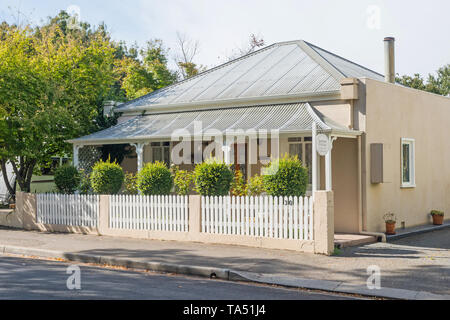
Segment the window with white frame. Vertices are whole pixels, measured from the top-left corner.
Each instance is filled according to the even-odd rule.
[[[401,141],[401,187],[415,187],[415,160],[414,156],[415,150],[415,140],[410,138],[402,138]]]
[[[153,142],[151,143],[152,155],[152,162],[158,161],[163,162],[168,166],[170,165],[170,142],[166,141],[167,142]]]
[[[289,154],[294,156],[297,155],[299,160],[301,160],[304,165],[308,168],[309,184],[311,184],[312,178],[312,138],[310,137],[288,137],[289,150]]]

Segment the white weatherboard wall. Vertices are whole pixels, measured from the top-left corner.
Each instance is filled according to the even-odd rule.
[[[53,194],[37,194],[37,215],[36,217],[37,223],[74,226],[95,227],[97,226],[99,207],[99,195],[75,195]]]
[[[207,196],[202,198],[202,227],[200,231],[213,234],[242,235],[256,237],[265,237],[283,239],[306,240],[313,240],[313,200],[309,197],[282,197],[260,196],[253,197]]]
[[[188,196],[177,196],[173,195],[165,196],[157,195],[159,196],[127,195],[112,195],[110,198],[110,212],[109,227],[115,229],[145,230],[166,231],[172,231],[187,232],[189,220],[188,213]]]

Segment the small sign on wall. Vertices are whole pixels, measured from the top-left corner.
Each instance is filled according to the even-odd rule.
[[[318,134],[316,137],[316,149],[319,154],[319,155],[324,156],[328,153],[331,148],[330,147],[330,139],[324,134]]]

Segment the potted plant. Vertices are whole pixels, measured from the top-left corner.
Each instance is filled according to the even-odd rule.
[[[436,225],[441,225],[443,224],[444,212],[437,210],[432,210],[430,213],[433,219],[433,224]]]
[[[395,229],[396,218],[394,213],[388,212],[390,213],[385,214],[383,217],[384,220],[386,225],[386,234],[388,235],[392,235],[396,234]]]

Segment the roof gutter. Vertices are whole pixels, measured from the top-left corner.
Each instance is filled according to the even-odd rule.
[[[153,136],[149,137],[143,136],[138,136],[138,137],[107,139],[92,140],[90,139],[85,140],[77,139],[67,140],[66,142],[77,145],[93,145],[116,144],[125,144],[143,142],[147,142],[151,140],[156,141],[165,139],[165,140],[173,138],[170,136]],[[333,129],[322,129],[321,132],[328,133],[331,135],[338,137],[356,138],[363,133],[360,131],[351,130],[345,131]],[[282,134],[301,134],[299,135],[309,134],[312,130],[287,130],[279,133]],[[188,138],[203,137],[204,133],[199,136],[190,135],[182,136],[176,136],[179,138]],[[244,132],[243,135],[247,135]]]
[[[300,94],[277,95],[275,96],[261,97],[241,98],[217,100],[187,102],[181,103],[154,105],[150,105],[134,107],[126,107],[120,108],[120,106],[115,109],[114,112],[122,112],[128,115],[139,114],[146,111],[170,111],[184,109],[195,108],[195,110],[210,109],[215,107],[219,108],[224,106],[231,107],[254,106],[261,105],[285,103],[319,101],[336,100],[340,100],[340,90],[335,90],[333,91],[327,91],[314,93]]]

